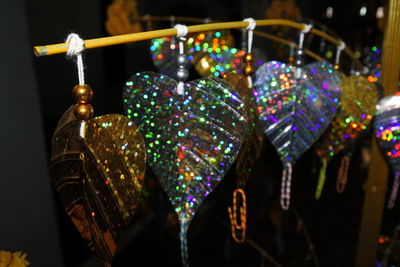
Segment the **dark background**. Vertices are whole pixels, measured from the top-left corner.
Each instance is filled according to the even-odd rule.
[[[3,52],[0,64],[0,77],[2,93],[0,142],[1,146],[0,221],[0,250],[25,251],[33,266],[99,266],[60,205],[49,178],[48,163],[51,135],[60,116],[72,104],[71,89],[77,82],[75,63],[62,55],[34,58],[31,46],[63,42],[69,32],[75,32],[85,39],[106,36],[104,25],[107,7],[111,1],[101,0],[71,1],[54,1],[46,0],[26,1],[16,0],[2,3],[0,14],[2,37],[0,47]],[[367,135],[355,149],[350,169],[349,183],[344,194],[337,194],[334,186],[340,155],[328,167],[327,181],[322,197],[319,201],[313,199],[320,163],[312,148],[295,165],[292,203],[295,212],[281,212],[278,201],[280,185],[281,164],[273,148],[266,142],[264,152],[247,187],[248,205],[248,238],[258,245],[237,245],[230,237],[230,227],[226,207],[231,205],[233,191],[236,185],[234,172],[230,172],[202,206],[195,217],[189,231],[189,250],[191,266],[274,266],[262,257],[261,250],[267,251],[284,266],[314,266],[301,222],[307,227],[321,266],[353,266],[363,198],[363,185],[366,175],[360,150],[368,148],[369,140]],[[179,242],[176,218],[165,194],[149,169],[141,204],[115,258],[114,266],[180,266]],[[135,72],[155,69],[150,59],[147,41],[133,44],[116,46],[86,51],[84,57],[86,80],[94,89],[95,96],[92,102],[96,115],[111,113],[122,113],[121,92],[124,82]],[[376,26],[375,12],[378,6],[384,5],[383,1],[325,1],[310,0],[297,3],[304,17],[312,18],[325,24],[339,34],[348,45],[361,51],[364,47],[379,44],[383,35]],[[172,1],[137,0],[140,14],[190,16],[227,21],[238,20],[251,16],[256,19],[265,18],[265,12],[270,0]],[[275,59],[273,45],[264,39],[255,38],[254,46],[265,50],[268,59]],[[383,232],[389,235],[397,219],[395,211],[385,213]],[[325,18],[324,13],[328,6],[335,8],[332,20]],[[367,4],[367,16],[359,17],[359,8]],[[308,46],[318,48],[320,41],[316,37]],[[156,24],[155,27],[164,28],[169,24]],[[292,39],[297,40],[298,35],[290,35]]]

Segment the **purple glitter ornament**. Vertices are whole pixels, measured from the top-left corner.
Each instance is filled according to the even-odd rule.
[[[254,82],[254,93],[261,125],[270,141],[276,149],[284,166],[281,191],[281,207],[288,210],[290,202],[290,191],[292,166],[300,156],[316,142],[332,120],[339,106],[341,81],[338,73],[331,64],[324,62],[316,62],[299,68],[274,61],[266,63],[256,71]]]

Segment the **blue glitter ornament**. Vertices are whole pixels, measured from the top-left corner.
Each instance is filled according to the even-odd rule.
[[[299,68],[274,61],[266,63],[256,71],[254,82],[254,93],[260,121],[265,133],[277,151],[284,166],[281,190],[281,207],[288,210],[290,202],[290,190],[292,166],[296,161],[321,135],[334,117],[339,105],[341,80],[338,73],[331,64],[324,62],[316,62]]]

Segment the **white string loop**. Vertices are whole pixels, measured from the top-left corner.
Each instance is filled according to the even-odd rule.
[[[336,53],[335,64],[339,64],[340,59],[340,55],[343,50],[345,49],[346,45],[343,41],[340,41],[340,43],[337,47]]]
[[[177,24],[173,27],[177,29],[177,37],[179,40],[179,54],[184,54],[184,45],[183,41],[187,39],[185,38],[188,32],[188,29],[186,25],[178,24]]]
[[[180,38],[185,38],[188,32],[188,29],[186,25],[181,24],[177,24],[173,27],[177,29],[177,37]]]
[[[251,53],[253,38],[253,32],[256,26],[256,22],[252,17],[242,20],[249,23],[247,27],[246,28],[248,32],[248,38],[247,47],[248,45],[247,53]]]
[[[307,33],[311,31],[312,27],[312,25],[310,24],[303,24],[304,28],[301,30],[299,40],[299,49],[302,49],[303,48],[304,36]]]
[[[83,39],[80,38],[78,34],[72,33],[70,34],[69,34],[65,42],[69,45],[67,53],[67,56],[71,57],[76,56],[78,73],[79,85],[81,85],[85,84],[84,77],[84,69],[82,56],[82,52],[83,52],[85,48],[85,44],[83,40]]]

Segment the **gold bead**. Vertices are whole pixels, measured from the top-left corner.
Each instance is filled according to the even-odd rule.
[[[91,100],[93,96],[93,92],[90,86],[86,84],[82,85],[76,85],[73,90],[72,93],[74,99],[77,103],[81,103],[83,104],[87,103]]]
[[[243,73],[247,76],[249,76],[253,74],[255,70],[253,66],[251,65],[245,65],[244,70],[243,68]]]
[[[85,121],[91,118],[92,117],[94,112],[91,104],[85,104],[79,103],[74,105],[74,111],[75,117],[79,120],[85,120]]]
[[[244,58],[244,62],[246,63],[250,63],[250,64],[254,62],[255,58],[254,54],[250,53],[246,53]]]
[[[338,65],[340,64],[335,64],[334,67],[335,70],[338,70],[340,66]]]

